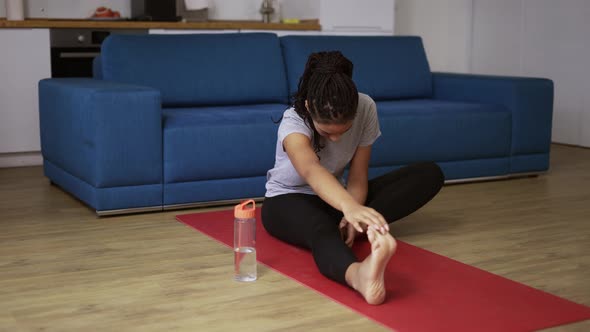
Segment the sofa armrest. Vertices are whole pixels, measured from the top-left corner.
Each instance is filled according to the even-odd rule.
[[[541,78],[531,78],[464,74],[446,73],[433,73],[434,99],[457,101],[497,104],[504,106],[512,112],[512,155],[523,154],[550,153],[554,87],[552,80]]]
[[[92,78],[100,80],[103,78],[102,71],[102,60],[100,54],[93,59],[92,66]]]
[[[74,176],[97,188],[154,184],[162,183],[162,116],[159,90],[149,88],[90,79],[69,79],[46,79],[39,82],[39,99],[41,146],[44,159]]]

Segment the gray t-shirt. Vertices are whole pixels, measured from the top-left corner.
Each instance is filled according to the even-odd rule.
[[[325,168],[344,184],[343,174],[345,168],[351,160],[358,147],[372,145],[377,138],[381,135],[375,103],[368,95],[359,93],[359,99],[357,111],[352,127],[346,132],[341,137],[336,143],[320,136],[321,144],[325,147],[318,153],[321,165]],[[289,134],[296,133],[304,134],[311,139],[312,131],[295,111],[293,107],[284,112],[278,131],[274,167],[267,172],[266,197],[271,197],[284,194],[293,193],[315,194],[313,190],[296,171],[283,147],[283,141]]]

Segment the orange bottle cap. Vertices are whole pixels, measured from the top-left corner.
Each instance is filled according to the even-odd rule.
[[[244,219],[248,219],[255,218],[255,212],[256,208],[254,200],[250,199],[242,202],[234,207],[234,217],[237,218]],[[252,208],[246,208],[250,203],[252,204]]]

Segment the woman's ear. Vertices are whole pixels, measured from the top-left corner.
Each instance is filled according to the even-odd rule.
[[[305,107],[308,112],[310,112],[309,109],[308,102],[309,101],[305,100]]]

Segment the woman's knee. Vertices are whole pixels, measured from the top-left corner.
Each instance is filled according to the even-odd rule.
[[[437,191],[443,186],[445,179],[444,174],[440,166],[434,162],[423,162],[412,165],[419,174],[421,179],[426,182]]]

